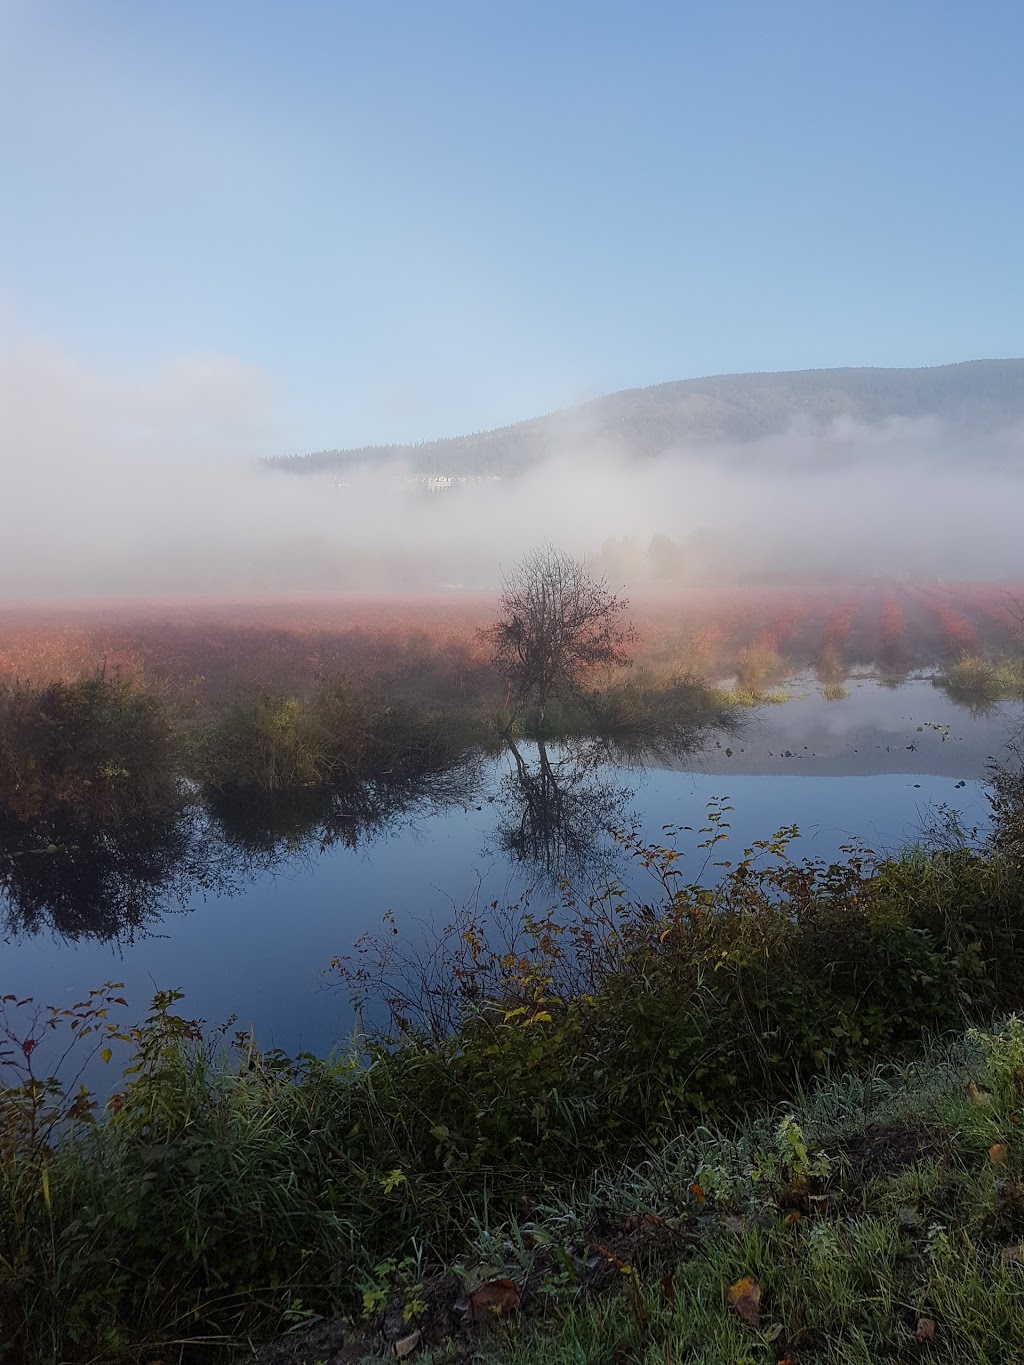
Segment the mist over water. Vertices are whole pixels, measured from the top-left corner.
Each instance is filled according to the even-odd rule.
[[[1019,511],[1024,493],[1024,424],[976,435],[931,419],[892,419],[867,426],[843,417],[821,425],[796,420],[786,433],[751,441],[675,447],[645,460],[624,458],[601,432],[568,420],[536,464],[516,476],[465,483],[432,493],[401,464],[364,465],[343,475],[292,477],[256,463],[289,447],[272,381],[262,372],[225,357],[189,357],[150,377],[111,377],[85,370],[62,351],[37,345],[0,355],[0,595],[9,600],[59,596],[487,587],[525,550],[544,538],[589,559],[632,586],[794,578],[933,577],[996,578],[1019,574]],[[669,539],[660,556],[646,553],[654,537]]]

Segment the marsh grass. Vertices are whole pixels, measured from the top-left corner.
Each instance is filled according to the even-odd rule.
[[[724,694],[732,705],[743,707],[756,707],[764,705],[780,705],[792,700],[794,695],[790,690],[780,687],[773,688],[766,691],[735,686],[732,690]]]
[[[786,665],[778,651],[768,645],[752,644],[742,650],[737,658],[736,667],[737,689],[746,694],[761,694],[767,691],[786,674]]]
[[[835,643],[830,641],[822,645],[815,661],[815,672],[822,686],[835,685],[841,685],[847,671],[843,659],[841,650]]]
[[[230,704],[208,725],[200,742],[200,768],[206,781],[221,789],[251,790],[266,793],[324,786],[357,770],[366,742],[369,720],[368,709],[344,682],[320,687],[312,700],[266,693],[247,694]]]
[[[1002,701],[1019,701],[1024,699],[1024,658],[1015,657],[994,663],[979,655],[967,654],[934,679],[936,685],[945,691],[952,701],[976,713],[987,711]]]
[[[526,739],[542,738],[549,741],[580,739],[605,740],[634,749],[662,745],[670,746],[680,736],[691,742],[702,727],[727,723],[731,700],[698,676],[661,669],[610,669],[597,686],[586,692],[566,693],[549,698],[543,709],[527,704],[505,711],[499,719],[503,729]]]
[[[986,711],[1004,698],[1004,688],[997,667],[978,655],[965,655],[936,679],[936,684],[941,687],[954,702],[973,711]]]
[[[1020,701],[1024,699],[1024,657],[1017,656],[1005,660],[996,666],[996,674],[1004,695],[1007,699]]]

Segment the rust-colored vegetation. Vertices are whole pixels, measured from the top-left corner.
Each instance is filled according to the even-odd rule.
[[[245,690],[265,690],[287,696],[313,697],[322,680],[344,676],[361,693],[379,690],[415,703],[500,705],[506,692],[481,633],[494,622],[497,593],[408,596],[353,594],[236,599],[176,599],[80,605],[12,606],[0,610],[0,681],[33,683],[68,682],[97,672],[130,680],[196,712],[218,709]],[[773,685],[789,674],[812,667],[824,682],[839,681],[852,666],[906,669],[952,663],[964,655],[1002,657],[1019,649],[1020,624],[1013,605],[1024,599],[1024,584],[979,584],[778,586],[685,589],[631,596],[630,611],[636,634],[633,663],[653,680],[667,682],[685,675],[714,683],[733,677],[754,690]],[[604,685],[617,681],[611,669]]]

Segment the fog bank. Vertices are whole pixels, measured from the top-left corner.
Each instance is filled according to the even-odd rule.
[[[30,347],[0,355],[0,596],[9,600],[56,596],[487,587],[527,548],[545,538],[589,559],[629,586],[831,577],[1005,578],[1022,572],[1020,515],[1024,500],[1024,425],[971,437],[930,419],[895,419],[867,427],[842,418],[821,427],[795,421],[787,434],[750,442],[672,449],[641,463],[612,452],[601,432],[565,428],[539,464],[517,477],[458,483],[437,492],[400,465],[366,465],[335,478],[262,471],[256,460],[287,447],[271,380],[257,370],[220,357],[190,357],[147,379],[91,374],[55,348]]]

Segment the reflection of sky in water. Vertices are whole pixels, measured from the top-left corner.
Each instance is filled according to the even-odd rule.
[[[108,979],[125,981],[125,993],[139,1013],[156,987],[179,986],[188,993],[183,1010],[213,1022],[237,1012],[240,1027],[253,1023],[263,1044],[322,1050],[350,1030],[351,1016],[343,996],[324,988],[323,969],[392,908],[403,931],[414,935],[422,923],[446,923],[452,907],[474,897],[514,900],[531,878],[497,852],[496,823],[508,813],[499,799],[508,759],[492,767],[474,804],[402,827],[361,851],[337,847],[316,858],[297,858],[230,897],[193,897],[190,913],[166,915],[149,936],[121,949],[89,940],[63,945],[44,934],[4,944],[0,989],[65,1004]],[[701,825],[712,797],[730,798],[730,840],[715,851],[715,858],[738,856],[745,845],[791,823],[801,827],[798,853],[832,859],[841,845],[859,837],[877,850],[898,847],[929,827],[940,804],[957,811],[968,826],[983,826],[988,812],[980,777],[987,757],[1001,753],[1011,735],[1013,715],[1004,709],[976,719],[952,706],[926,682],[890,692],[864,683],[843,702],[828,704],[815,695],[761,711],[743,731],[695,760],[698,771],[655,769],[642,773],[604,769],[598,775],[635,790],[622,815],[635,814],[647,839],[663,841],[662,825]],[[693,849],[698,836],[684,834],[685,869],[696,875],[704,855]],[[640,889],[651,885],[642,870],[623,868],[620,877]],[[926,723],[949,724],[948,738],[915,727]],[[809,744],[805,759],[777,757],[798,744]]]
[[[988,759],[1001,754],[1022,723],[1020,706],[1000,704],[977,716],[958,706],[927,680],[913,680],[891,690],[866,679],[849,681],[850,696],[840,701],[827,702],[813,679],[794,686],[794,701],[762,708],[745,723],[736,739],[724,740],[697,761],[703,771],[764,773],[795,772],[842,776],[900,771],[973,779],[983,773]],[[726,746],[734,750],[730,759],[725,757]],[[781,759],[787,749],[793,757]]]

